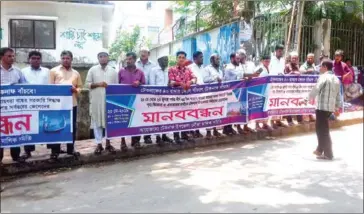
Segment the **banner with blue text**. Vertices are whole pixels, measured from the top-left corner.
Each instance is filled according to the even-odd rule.
[[[26,145],[43,144],[68,143],[72,143],[72,94],[70,85],[1,85],[1,143],[0,147],[14,147]]]
[[[128,136],[147,135],[157,133],[163,133],[192,130],[203,128],[208,128],[231,124],[244,124],[250,121],[280,115],[313,114],[315,110],[315,104],[304,102],[317,80],[318,76],[270,76],[244,81],[237,81],[193,86],[192,88],[186,91],[180,88],[161,87],[153,86],[142,86],[135,88],[129,85],[111,85],[106,89],[107,129],[107,137],[112,138],[124,136]]]
[[[155,133],[165,133],[199,129],[237,123],[246,123],[246,91],[245,82],[238,81],[219,84],[210,84],[195,86],[186,91],[180,88],[176,88],[152,86],[142,86],[135,88],[128,85],[109,85],[106,89],[106,96],[107,122],[106,126],[107,137],[111,138],[123,136],[147,135]]]

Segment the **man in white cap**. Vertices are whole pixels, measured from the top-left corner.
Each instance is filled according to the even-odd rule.
[[[98,156],[104,149],[102,145],[103,134],[105,127],[106,120],[105,115],[106,110],[105,105],[105,100],[106,96],[105,89],[109,84],[118,84],[118,73],[112,67],[108,65],[109,55],[106,51],[102,51],[97,54],[99,64],[92,67],[89,69],[86,79],[86,85],[90,90],[90,107],[91,123],[93,127],[94,135],[97,146],[94,152]],[[110,140],[106,139],[106,143],[105,150],[113,154],[116,154],[115,148],[110,144]]]
[[[255,65],[253,62],[249,61],[245,50],[243,49],[239,49],[237,53],[239,54],[239,58],[240,60],[239,65],[239,69],[241,73],[240,75],[241,79],[248,79],[254,77]],[[255,133],[256,131],[248,127],[248,124],[244,124],[244,125],[243,129],[239,124],[236,126],[239,134],[247,134],[251,132],[251,133]]]
[[[145,81],[146,81],[145,85],[150,85],[150,74],[152,70],[156,67],[156,64],[149,60],[150,51],[149,50],[147,47],[142,47],[140,50],[140,57],[136,62],[136,67],[142,71],[143,71],[145,77]],[[147,144],[152,144],[152,140],[150,135],[146,135],[145,137],[144,135],[144,143]]]

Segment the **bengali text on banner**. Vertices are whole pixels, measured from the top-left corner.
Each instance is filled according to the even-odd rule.
[[[240,81],[217,84],[210,84],[195,86],[186,91],[182,89],[178,88],[151,86],[142,86],[135,88],[128,85],[109,85],[106,90],[107,137],[111,138],[123,136],[128,136],[145,135],[157,133],[164,133],[182,131],[199,129],[237,123],[246,123],[246,91],[245,82]]]
[[[43,144],[68,143],[72,143],[72,94],[70,85],[1,85],[1,128],[0,132],[1,136],[1,147],[14,147],[26,145]]]

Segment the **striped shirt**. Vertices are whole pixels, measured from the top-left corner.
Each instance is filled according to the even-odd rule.
[[[1,64],[0,68],[1,74],[0,78],[1,80],[1,85],[8,84],[12,85],[13,84],[17,84],[26,83],[26,81],[23,74],[20,69],[19,69],[15,67],[10,67],[7,71]]]
[[[319,76],[316,84],[312,90],[309,94],[309,99],[313,99],[317,97],[316,104],[316,109],[324,111],[333,112],[341,106],[341,102],[342,102],[340,94],[340,80],[336,77],[334,73],[330,71],[329,71]]]

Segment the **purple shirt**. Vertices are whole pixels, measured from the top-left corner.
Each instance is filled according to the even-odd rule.
[[[349,73],[350,71],[350,70],[346,63],[342,62],[336,63],[334,60],[333,65],[333,70],[336,76],[338,76],[342,78],[344,74]]]
[[[142,84],[146,84],[144,72],[139,69],[135,67],[130,69],[126,67],[127,68],[121,68],[118,74],[119,83],[122,84],[133,84],[133,82],[138,81]]]

